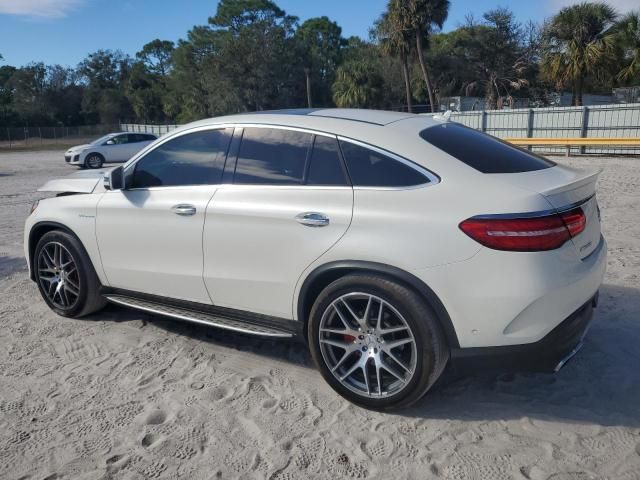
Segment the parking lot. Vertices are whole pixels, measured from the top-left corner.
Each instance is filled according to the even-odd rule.
[[[29,281],[22,249],[23,222],[33,201],[44,196],[34,190],[48,179],[76,171],[63,163],[61,151],[0,153],[0,479],[119,478],[256,478],[293,479],[316,478],[400,478],[578,480],[595,478],[640,479],[640,158],[554,158],[572,166],[603,169],[598,189],[604,233],[609,243],[608,268],[594,322],[581,352],[558,375],[488,372],[468,377],[448,375],[439,387],[411,409],[389,415],[357,408],[336,395],[316,372],[304,347],[295,343],[254,338],[176,322],[113,306],[79,321],[58,317],[46,307],[33,283]]]

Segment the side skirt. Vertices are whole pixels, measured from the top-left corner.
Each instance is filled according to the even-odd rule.
[[[110,302],[150,313],[209,326],[252,335],[281,338],[301,338],[302,328],[300,322],[291,320],[205,304],[174,299],[124,290],[108,288],[103,288],[102,295]]]

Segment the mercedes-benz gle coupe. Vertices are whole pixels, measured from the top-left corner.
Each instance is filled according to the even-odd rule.
[[[199,121],[182,127],[150,144],[125,164],[108,173],[96,172],[50,181],[42,190],[60,193],[35,204],[26,222],[24,244],[31,275],[47,304],[60,316],[79,317],[95,312],[110,302],[156,314],[254,335],[303,339],[322,375],[337,392],[357,404],[374,409],[398,408],[415,402],[434,384],[450,360],[495,358],[551,370],[560,368],[579,348],[591,318],[605,270],[606,251],[595,194],[597,174],[563,166],[463,126],[437,117],[365,110],[327,109],[243,114]]]

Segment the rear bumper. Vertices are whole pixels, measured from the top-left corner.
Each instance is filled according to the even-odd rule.
[[[494,347],[483,347],[463,348],[452,350],[451,359],[454,366],[463,369],[487,368],[498,367],[519,370],[555,372],[564,366],[579,350],[593,318],[593,312],[598,300],[598,292],[593,297],[558,325],[542,339],[534,343]]]

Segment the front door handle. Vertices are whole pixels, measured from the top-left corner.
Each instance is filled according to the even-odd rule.
[[[305,212],[299,214],[295,217],[296,221],[306,226],[317,227],[321,227],[329,225],[330,221],[329,217],[321,213],[315,212]]]
[[[172,212],[178,215],[183,216],[191,216],[195,214],[196,212],[196,207],[192,205],[188,204],[180,204],[176,205],[171,208]]]

